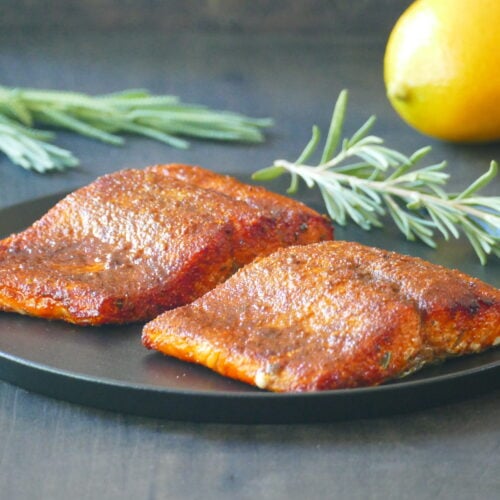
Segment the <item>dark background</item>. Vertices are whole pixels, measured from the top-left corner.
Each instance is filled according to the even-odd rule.
[[[183,100],[276,119],[264,145],[223,145],[194,140],[189,150],[181,151],[144,139],[131,137],[123,148],[115,148],[66,133],[58,133],[58,144],[73,150],[81,160],[81,166],[67,173],[44,176],[23,170],[0,156],[0,209],[35,197],[73,189],[108,171],[166,162],[185,162],[245,177],[281,157],[294,159],[308,140],[313,122],[326,129],[335,99],[342,88],[350,89],[350,103],[345,131],[352,133],[371,113],[379,116],[375,131],[393,147],[407,153],[427,144],[433,145],[432,161],[448,160],[452,176],[451,187],[459,189],[484,172],[492,158],[500,159],[500,145],[464,146],[436,142],[408,128],[395,114],[386,99],[382,77],[382,59],[387,38],[394,22],[410,2],[397,0],[205,1],[26,1],[4,0],[0,4],[0,85],[78,90],[94,94],[138,87],[181,96]],[[178,423],[111,413],[49,399],[0,381],[0,499],[96,499],[275,498],[396,499],[492,499],[498,495],[500,393],[494,392],[461,402],[405,415],[318,425],[256,426]],[[408,243],[392,231],[366,233],[349,228],[338,234],[423,256],[435,262],[450,263],[498,286],[500,276],[497,260],[483,269],[463,241],[444,245],[436,252]],[[498,180],[487,192],[498,194]]]

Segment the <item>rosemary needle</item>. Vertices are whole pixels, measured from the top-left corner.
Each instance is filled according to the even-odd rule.
[[[459,194],[448,194],[444,189],[450,175],[445,172],[446,162],[417,168],[417,164],[430,152],[430,147],[422,148],[409,157],[385,146],[382,139],[369,133],[375,122],[373,115],[351,138],[340,140],[347,105],[348,93],[344,89],[340,94],[335,106],[330,127],[319,164],[311,165],[306,163],[316,151],[320,143],[320,129],[314,125],[311,139],[296,161],[276,160],[271,167],[254,172],[253,179],[265,182],[287,173],[292,177],[288,191],[291,195],[297,191],[300,178],[309,188],[318,187],[330,217],[340,225],[345,225],[349,218],[364,229],[382,226],[382,217],[388,213],[408,241],[418,239],[432,247],[436,247],[435,236],[436,229],[446,240],[451,236],[458,238],[462,232],[469,241],[483,265],[492,253],[500,258],[500,196],[478,196],[477,192],[492,181],[498,173],[498,164],[492,160],[489,170]]]
[[[113,145],[123,145],[123,133],[141,135],[167,144],[177,148],[187,148],[189,143],[182,137],[192,137],[220,141],[261,142],[264,138],[262,130],[272,125],[272,120],[251,118],[233,112],[212,110],[204,106],[184,103],[174,96],[162,95],[152,95],[146,90],[128,90],[112,94],[93,96],[75,92],[0,87],[0,150],[9,157],[11,161],[25,168],[43,172],[51,170],[61,170],[75,165],[79,162],[70,152],[49,143],[54,135],[32,128],[39,125],[68,130]]]
[[[23,126],[8,118],[0,114],[0,151],[2,151],[15,163],[27,169],[31,169],[41,173],[51,170],[63,170],[70,167],[76,166],[78,162],[77,158],[70,152],[47,142],[53,138],[53,134],[43,131],[37,130]]]

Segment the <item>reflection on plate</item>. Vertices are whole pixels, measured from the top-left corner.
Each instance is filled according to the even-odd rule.
[[[147,350],[140,343],[141,324],[122,327],[77,327],[61,322],[51,322],[14,314],[0,313],[0,378],[36,392],[73,402],[121,412],[179,420],[243,423],[281,423],[327,421],[348,418],[370,417],[414,410],[461,399],[500,387],[500,350],[496,349],[477,355],[454,359],[442,364],[428,367],[409,377],[377,387],[308,393],[280,394],[268,393],[220,376],[202,367],[188,364]],[[0,211],[0,237],[22,229],[34,221],[62,196],[55,195],[28,202]],[[409,253],[407,245],[391,232],[369,233],[337,230],[338,239],[352,239],[380,246]],[[490,272],[486,280],[482,275],[485,269],[470,263],[462,248],[454,252],[436,253],[434,261],[445,265],[449,254],[449,264],[497,285],[498,273]],[[428,258],[427,250],[414,245],[411,253]]]

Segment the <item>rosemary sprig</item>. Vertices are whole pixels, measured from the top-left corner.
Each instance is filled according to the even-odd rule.
[[[175,96],[155,96],[144,90],[129,90],[108,95],[94,96],[73,92],[0,87],[0,149],[15,163],[25,168],[43,172],[50,170],[61,170],[79,163],[70,152],[47,143],[54,135],[33,129],[33,125],[43,125],[67,130],[114,145],[124,144],[122,133],[142,135],[178,148],[188,148],[188,142],[180,136],[186,136],[221,141],[262,142],[263,138],[262,129],[272,124],[271,119],[256,119],[232,112],[211,110],[203,106],[183,103]]]
[[[497,174],[498,164],[492,160],[489,170],[459,194],[447,193],[443,188],[449,179],[449,174],[444,172],[445,162],[416,169],[417,164],[429,153],[430,147],[422,148],[409,157],[383,145],[382,139],[369,133],[376,119],[372,116],[351,138],[340,140],[347,105],[348,93],[344,90],[340,94],[335,106],[328,134],[319,164],[313,166],[306,163],[316,151],[320,142],[320,131],[317,125],[313,127],[311,139],[296,161],[276,160],[272,166],[253,173],[253,179],[261,181],[267,181],[288,173],[292,176],[288,194],[297,192],[300,177],[309,188],[318,186],[330,217],[340,225],[345,225],[349,218],[364,229],[382,226],[382,218],[387,212],[409,241],[418,239],[432,247],[436,247],[435,230],[439,231],[446,240],[451,236],[458,238],[461,232],[467,237],[482,264],[486,263],[488,255],[493,254],[500,258],[500,196],[478,196],[477,192],[493,180]]]
[[[51,170],[62,170],[78,165],[78,159],[73,156],[71,152],[48,143],[54,137],[51,133],[30,128],[21,125],[0,114],[0,151],[4,152],[12,161],[26,169],[31,169],[41,173]]]

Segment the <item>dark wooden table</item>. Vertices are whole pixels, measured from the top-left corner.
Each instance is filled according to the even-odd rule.
[[[244,176],[280,157],[293,158],[308,140],[312,123],[327,127],[334,99],[342,88],[350,89],[350,109],[346,127],[351,131],[371,113],[378,115],[377,132],[396,148],[408,153],[428,143],[433,146],[432,160],[448,159],[457,189],[484,172],[491,158],[500,159],[500,145],[467,147],[442,144],[423,137],[403,124],[391,109],[385,97],[382,76],[383,49],[390,27],[408,2],[371,1],[355,2],[308,2],[276,2],[281,8],[266,2],[205,2],[194,10],[195,2],[142,2],[144,9],[118,2],[48,2],[47,12],[34,2],[4,1],[0,35],[0,72],[2,85],[68,89],[99,93],[144,86],[154,92],[180,95],[184,100],[276,119],[276,124],[264,145],[223,145],[195,141],[185,152],[143,139],[130,138],[123,148],[114,148],[63,133],[58,135],[60,144],[75,151],[82,165],[69,173],[41,176],[11,165],[4,157],[0,157],[0,209],[47,194],[73,189],[106,172],[164,162],[183,162]],[[176,422],[118,414],[54,400],[0,381],[0,499],[185,499],[189,498],[288,499],[318,498],[353,499],[494,499],[500,490],[499,472],[500,442],[500,392],[491,392],[437,408],[383,418],[343,421],[317,425],[231,425]],[[438,262],[446,260],[445,250],[435,252],[385,236],[381,231],[361,236],[359,231],[347,229],[342,235],[402,249]],[[472,262],[459,261],[459,266],[498,286],[500,279],[498,261],[483,268]],[[488,190],[498,194],[499,181]]]

